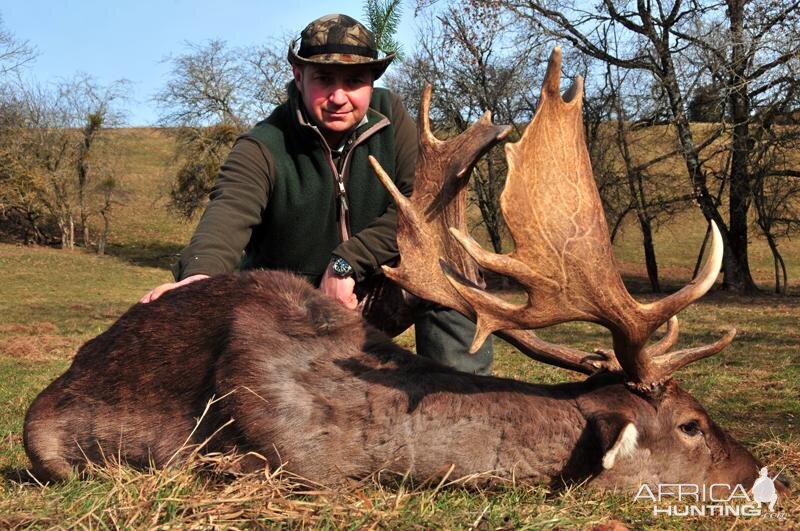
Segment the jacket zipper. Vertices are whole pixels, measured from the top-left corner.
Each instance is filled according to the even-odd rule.
[[[343,242],[350,239],[349,224],[349,206],[345,187],[346,175],[349,164],[350,156],[353,150],[365,140],[390,123],[386,117],[383,117],[362,134],[347,148],[342,165],[342,170],[340,173],[333,160],[331,150],[320,131],[314,127],[327,151],[327,160],[336,181],[337,190],[336,195],[339,205],[339,213],[338,220],[340,231],[340,235]]]
[[[349,207],[344,182],[344,175],[336,171],[335,173],[337,181],[338,187],[337,195],[339,203],[339,224],[341,236],[343,242],[348,240],[350,236],[349,233],[349,226],[348,219]]]

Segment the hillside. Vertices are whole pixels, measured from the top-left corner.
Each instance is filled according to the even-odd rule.
[[[174,145],[172,138],[159,129],[138,128],[134,129],[119,129],[112,132],[122,154],[122,185],[127,192],[122,204],[114,208],[109,253],[134,263],[167,268],[173,261],[176,254],[189,239],[196,220],[184,220],[167,210],[172,174],[172,157]],[[660,267],[668,285],[672,282],[685,282],[690,278],[705,231],[705,223],[698,211],[693,209],[674,218],[670,222],[658,227],[655,236],[656,251]],[[637,279],[646,279],[640,236],[633,217],[629,216],[615,244],[616,255],[625,274],[638,286]],[[753,230],[751,234],[751,266],[757,282],[764,290],[771,290],[774,276],[772,257],[766,242]],[[779,246],[788,265],[790,288],[793,293],[800,293],[800,240],[782,240]],[[668,160],[659,164],[659,172],[673,171],[677,177],[668,185],[686,188],[681,165],[679,160]],[[672,147],[654,142],[654,156],[661,150],[666,151]],[[671,137],[665,134],[656,137]]]

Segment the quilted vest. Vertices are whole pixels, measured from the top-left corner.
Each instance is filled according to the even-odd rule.
[[[259,140],[272,156],[274,167],[271,191],[259,226],[255,228],[246,249],[241,269],[263,268],[288,270],[304,275],[316,284],[324,272],[331,257],[331,253],[343,240],[340,218],[339,179],[343,182],[347,207],[345,223],[348,234],[356,234],[385,212],[391,200],[369,165],[367,157],[372,154],[390,175],[395,175],[395,133],[391,121],[390,102],[387,90],[375,88],[366,118],[346,144],[337,164],[333,159],[330,150],[316,127],[303,123],[299,110],[300,94],[290,85],[289,100],[245,135]]]

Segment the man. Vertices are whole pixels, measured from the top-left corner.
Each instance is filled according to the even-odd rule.
[[[311,22],[302,32],[298,51],[293,40],[287,52],[295,80],[288,86],[288,101],[237,140],[221,169],[207,207],[188,246],[183,251],[175,272],[176,282],[158,286],[140,300],[149,303],[168,290],[237,268],[289,269],[303,276],[350,309],[357,308],[356,285],[380,274],[380,266],[397,260],[396,226],[397,216],[393,202],[368,165],[367,155],[375,156],[405,195],[411,194],[418,147],[416,127],[397,96],[386,90],[372,87],[394,58],[394,53],[380,58],[371,33],[357,21],[345,15],[328,15]],[[417,353],[467,372],[489,373],[492,355],[489,341],[474,357],[467,353],[475,325],[454,311],[422,305],[415,309]]]

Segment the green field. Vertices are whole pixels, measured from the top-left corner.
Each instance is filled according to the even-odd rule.
[[[782,519],[712,518],[679,519],[653,515],[651,507],[634,502],[630,493],[599,493],[580,487],[555,495],[542,486],[502,485],[487,491],[467,490],[454,477],[438,485],[399,484],[387,487],[368,481],[334,492],[312,492],[298,486],[281,470],[236,479],[220,471],[225,459],[192,462],[181,468],[143,473],[113,466],[97,471],[92,479],[45,486],[35,484],[25,471],[28,464],[21,441],[23,415],[36,394],[66,368],[79,344],[101,332],[151,287],[170,279],[169,265],[192,232],[192,224],[176,220],[167,210],[171,141],[159,130],[138,129],[114,131],[125,154],[124,185],[129,193],[115,211],[108,257],[85,252],[0,244],[0,273],[3,279],[0,322],[0,528],[226,528],[286,526],[334,528],[470,528],[491,529],[544,528],[579,529],[616,521],[633,528],[800,528],[800,504],[796,497],[782,503]],[[800,242],[784,242],[781,247],[789,267],[791,297],[770,296],[773,264],[765,243],[752,239],[752,266],[764,295],[740,297],[720,292],[712,293],[680,315],[682,347],[712,342],[725,327],[734,326],[740,331],[734,343],[722,353],[681,370],[675,378],[704,405],[714,419],[775,471],[786,466],[784,473],[796,486],[800,475]],[[699,217],[685,213],[655,235],[659,262],[666,286],[674,288],[688,281],[705,228]],[[533,362],[498,341],[495,374],[540,382],[556,382],[574,379],[575,375]],[[636,229],[632,225],[624,230],[616,245],[616,255],[627,282],[640,301],[652,298],[636,289],[647,284]],[[609,333],[595,326],[577,323],[542,331],[545,338],[587,349],[610,346]],[[400,337],[402,344],[413,346],[411,334]]]

